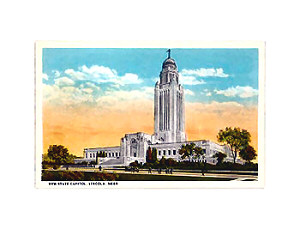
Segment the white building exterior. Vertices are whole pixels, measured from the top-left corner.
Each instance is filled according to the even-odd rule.
[[[120,146],[110,147],[84,148],[84,152],[83,159],[76,161],[95,161],[97,153],[105,152],[107,157],[98,159],[97,164],[108,167],[119,166],[126,166],[135,161],[146,163],[146,152],[149,147],[157,149],[157,158],[161,159],[162,157],[169,158],[179,161],[181,160],[179,153],[179,150],[183,144],[193,143],[205,150],[205,157],[207,162],[213,164],[217,162],[213,155],[218,152],[226,154],[226,161],[233,161],[233,159],[229,147],[225,145],[220,145],[209,140],[187,141],[185,130],[185,115],[184,92],[183,86],[179,84],[179,75],[176,64],[174,59],[170,58],[170,51],[169,56],[163,63],[159,81],[155,84],[154,93],[154,134],[152,135],[140,132],[127,134],[121,138]]]

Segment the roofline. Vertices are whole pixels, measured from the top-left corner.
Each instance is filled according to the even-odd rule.
[[[121,147],[119,146],[105,146],[101,147],[100,145],[100,147],[86,148],[84,148],[84,150],[87,149],[93,149],[106,148],[110,148]]]

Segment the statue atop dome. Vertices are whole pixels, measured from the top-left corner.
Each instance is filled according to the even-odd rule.
[[[170,59],[170,54],[171,50],[169,49],[167,50],[168,54],[168,59]]]

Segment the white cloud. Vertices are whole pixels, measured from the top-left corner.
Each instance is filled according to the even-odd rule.
[[[184,69],[181,71],[181,75],[184,76],[205,77],[220,77],[225,78],[229,76],[229,74],[225,74],[223,68],[201,68],[199,69]]]
[[[47,74],[43,73],[42,72],[42,77],[43,79],[48,80],[49,79]]]
[[[119,85],[135,84],[139,84],[143,81],[139,79],[138,75],[133,73],[126,73],[122,76],[119,76],[116,70],[108,67],[95,65],[88,67],[84,65],[85,66],[83,66],[79,68],[81,72],[81,73],[85,75],[87,79],[100,83],[113,83]]]
[[[194,96],[195,94],[192,90],[186,89],[184,91],[185,95],[189,95]]]
[[[118,90],[106,91],[104,95],[96,99],[96,102],[99,107],[104,108],[114,107],[118,109],[122,107],[123,105],[127,104],[125,109],[130,109],[134,106],[138,106],[138,104],[140,105],[144,103],[151,103],[152,105],[153,99],[153,95],[154,93],[153,88],[148,87],[144,87],[139,90],[130,90],[132,91]]]
[[[145,94],[145,95],[149,97],[150,95],[153,99],[154,95],[154,87],[143,87],[141,88],[142,90]]]
[[[152,78],[152,81],[156,83],[157,82],[160,80],[160,77],[154,77],[156,78]]]
[[[75,82],[71,79],[67,77],[63,77],[53,80],[55,81],[55,85],[57,85],[61,87],[67,86],[71,86],[75,84]]]
[[[91,94],[93,93],[93,89],[89,88],[85,88],[81,90],[86,93]]]
[[[60,72],[56,70],[51,71],[53,72],[55,77],[57,78],[61,76]]]
[[[188,85],[196,85],[205,84],[205,83],[202,79],[200,80],[196,79],[196,77],[192,76],[184,76],[180,74],[179,79],[181,84]]]
[[[210,92],[208,92],[204,95],[208,96],[212,96],[212,93]]]
[[[138,75],[131,73],[127,73],[122,77],[120,77],[121,83],[122,85],[122,83],[125,84],[138,84],[142,82],[142,80],[138,79]]]
[[[214,90],[216,94],[220,94],[229,97],[235,97],[246,98],[253,97],[258,95],[258,90],[253,88],[249,86],[243,86],[245,87],[239,86],[235,86],[237,87],[232,87],[225,90]]]
[[[94,78],[102,80],[114,79],[117,75],[117,71],[108,67],[101,66],[95,65],[94,65],[89,68],[85,65],[84,65],[79,69],[84,73],[85,73]]]
[[[48,103],[52,103],[52,104],[68,106],[69,105],[74,105],[84,103],[88,103],[95,102],[95,101],[94,97],[90,94],[92,93],[92,89],[83,88],[79,88],[71,86],[60,87],[60,86],[53,84],[55,85],[48,85],[44,84],[43,87],[43,100]]]
[[[45,102],[54,104],[59,105],[78,105],[86,103],[92,103],[101,107],[115,106],[117,107],[120,102],[130,102],[133,104],[137,101],[153,101],[154,93],[154,87],[143,87],[137,90],[132,90],[128,91],[124,90],[108,90],[103,93],[105,94],[95,93],[100,91],[100,87],[99,87],[93,83],[89,82],[82,83],[79,87],[75,87],[69,82],[67,77],[63,77],[55,80],[55,85],[43,84],[43,98]]]
[[[84,80],[86,76],[85,75],[85,74],[79,71],[75,71],[72,69],[68,69],[63,72],[67,75],[72,77],[73,79],[78,80]]]
[[[100,90],[100,87],[96,85],[93,83],[89,82],[85,82],[85,84],[84,84],[86,88],[91,88],[95,90]]]

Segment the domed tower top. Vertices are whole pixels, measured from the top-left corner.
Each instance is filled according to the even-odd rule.
[[[166,59],[165,60],[162,65],[162,70],[160,74],[160,83],[163,84],[169,83],[173,81],[177,83],[178,83],[178,75],[177,66],[175,60],[170,57],[170,49],[168,49],[168,58]]]
[[[162,68],[164,68],[168,66],[174,66],[172,67],[177,68],[176,64],[174,59],[170,58],[167,58],[163,63]]]

